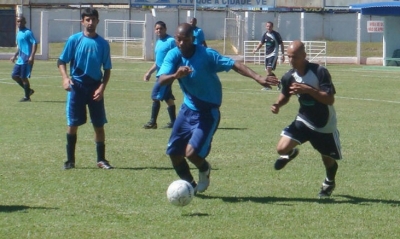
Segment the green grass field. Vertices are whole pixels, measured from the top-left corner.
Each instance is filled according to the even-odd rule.
[[[326,173],[319,156],[308,143],[300,147],[300,155],[281,171],[274,171],[273,165],[277,156],[275,149],[281,130],[294,119],[299,105],[295,98],[275,116],[268,110],[278,95],[278,91],[260,91],[261,87],[252,80],[232,72],[220,74],[224,96],[221,122],[214,138],[212,150],[208,158],[213,167],[210,189],[195,198],[188,206],[181,208],[170,205],[167,201],[165,192],[169,184],[177,178],[165,151],[170,129],[146,130],[141,127],[149,120],[151,103],[150,92],[154,81],[147,83],[142,81],[143,75],[152,63],[135,62],[118,60],[113,62],[112,76],[106,91],[106,109],[109,122],[106,126],[106,157],[116,169],[107,171],[96,168],[92,126],[88,123],[79,128],[77,148],[77,169],[65,171],[61,169],[65,158],[65,102],[66,94],[62,87],[55,61],[36,61],[30,86],[36,91],[30,103],[19,103],[23,90],[9,78],[13,64],[8,61],[0,61],[0,234],[0,238],[178,238],[375,238],[399,238],[400,192],[399,174],[400,82],[400,68],[371,67],[351,65],[328,65],[337,91],[335,103],[344,158],[339,164],[336,189],[330,199],[321,200],[316,197]],[[163,103],[158,122],[160,126],[168,122],[166,107]],[[176,82],[173,87],[177,105],[181,104],[182,94]],[[289,65],[279,65],[276,74],[280,76],[288,69]],[[261,65],[249,65],[262,75],[264,71]]]

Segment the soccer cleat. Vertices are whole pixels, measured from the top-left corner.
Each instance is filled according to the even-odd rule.
[[[162,128],[173,128],[173,124],[174,123],[170,122],[166,124],[167,125]]]
[[[330,197],[332,193],[335,188],[335,183],[334,181],[330,183],[329,183],[325,181],[322,184],[321,189],[318,195],[320,197],[318,198],[323,198]]]
[[[267,87],[266,87],[265,87],[260,90],[265,91],[267,91],[271,89]]]
[[[197,184],[195,180],[194,180],[190,183],[194,190],[194,195],[198,194],[197,193]]]
[[[113,168],[109,163],[107,160],[103,160],[98,162],[97,161],[97,165],[99,168],[106,169],[113,169]]]
[[[18,102],[29,102],[32,100],[29,98],[23,97],[25,98],[23,98]]]
[[[29,96],[33,95],[35,92],[32,88],[30,91],[30,92]]]
[[[157,129],[157,123],[155,123],[151,121],[150,121],[144,125],[143,128],[146,129]]]
[[[64,163],[64,170],[66,170],[75,168],[75,162],[67,161]]]
[[[199,170],[199,180],[197,184],[197,191],[201,193],[207,190],[208,187],[210,183],[210,178],[211,166],[207,161],[208,166],[208,170],[201,172]]]
[[[285,167],[287,163],[288,163],[295,158],[296,158],[299,153],[299,149],[296,148],[295,147],[290,155],[281,155],[276,161],[274,166],[276,170],[280,170]]]

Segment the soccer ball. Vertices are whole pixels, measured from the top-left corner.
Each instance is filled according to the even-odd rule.
[[[189,204],[192,200],[194,196],[194,190],[190,183],[186,181],[182,180],[176,180],[170,184],[167,190],[167,198],[170,203],[176,206],[185,206]]]

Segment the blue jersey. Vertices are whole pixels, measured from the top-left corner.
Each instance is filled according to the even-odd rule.
[[[162,39],[158,39],[154,50],[156,67],[157,67],[157,71],[159,70],[162,64],[164,59],[168,52],[170,50],[176,46],[175,41],[173,37],[169,35],[167,35]]]
[[[205,38],[203,30],[201,28],[195,27],[193,30],[193,36],[194,40],[193,43],[195,44],[199,44],[201,45],[205,40]]]
[[[184,104],[188,106],[191,109],[196,111],[207,110],[213,108],[217,108],[221,105],[222,99],[222,86],[217,73],[219,72],[231,70],[234,64],[234,60],[228,57],[223,56],[214,50],[199,45],[195,45],[196,49],[194,55],[188,59],[183,57],[180,51],[177,47],[169,51],[166,56],[163,64],[157,74],[157,77],[164,74],[173,74],[181,66],[188,66],[192,69],[192,73],[185,77],[178,79],[180,85],[184,96]]]
[[[104,71],[112,68],[109,43],[105,39],[98,35],[94,38],[87,37],[81,32],[70,36],[65,45],[59,59],[64,62],[67,63],[71,62],[70,67],[70,77],[80,82],[101,81],[103,74],[101,68],[102,66]]]
[[[28,64],[28,60],[32,52],[32,46],[37,43],[32,31],[28,28],[24,28],[24,29],[19,30],[16,37],[16,41],[18,46],[19,54],[19,56],[16,62],[17,65],[21,65]]]

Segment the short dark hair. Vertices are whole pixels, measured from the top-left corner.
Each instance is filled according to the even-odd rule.
[[[81,14],[81,19],[84,19],[85,17],[92,16],[96,17],[97,19],[99,18],[99,14],[97,10],[96,9],[92,7],[87,7],[89,8],[85,8]]]
[[[166,28],[166,26],[165,22],[161,21],[157,21],[155,24],[155,26],[158,25],[163,26],[161,27]]]
[[[273,27],[274,26],[273,22],[269,21],[268,20],[267,25],[268,23]]]

